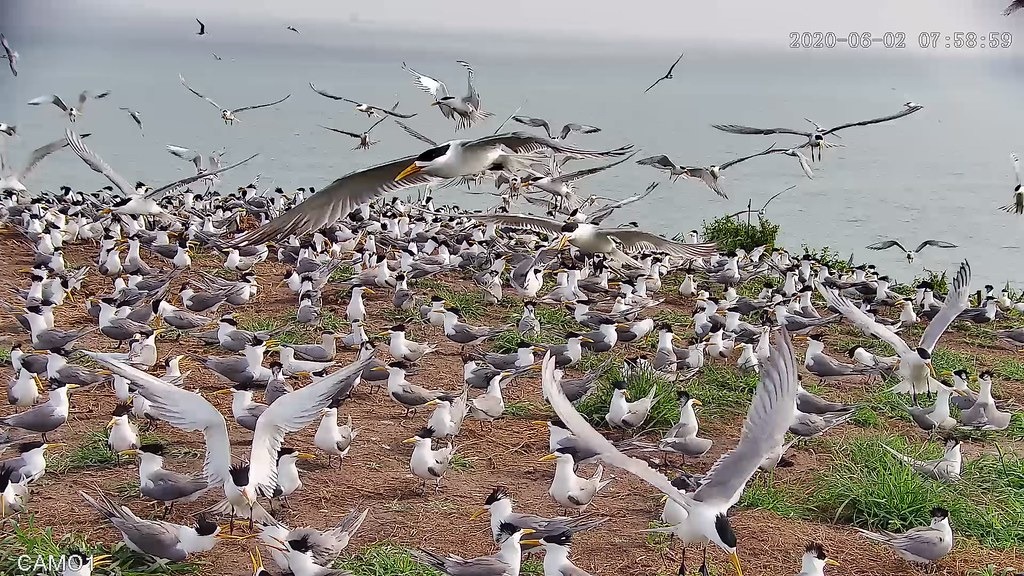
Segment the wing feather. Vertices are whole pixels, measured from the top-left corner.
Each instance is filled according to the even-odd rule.
[[[959,268],[957,273],[952,282],[950,290],[946,297],[943,307],[928,325],[921,337],[919,346],[932,352],[938,340],[951,323],[965,310],[969,307],[969,287],[971,279],[971,271],[969,263],[965,260]]]
[[[892,346],[898,355],[902,356],[911,353],[911,349],[902,338],[884,326],[872,319],[848,299],[840,295],[836,290],[829,288],[824,288],[824,293],[829,306],[835,309],[855,325],[869,332]]]
[[[223,109],[221,106],[211,99],[203,95],[188,85],[186,81],[180,73],[179,75],[179,79],[182,85],[195,95],[200,98],[208,102],[212,105],[219,110]]]
[[[134,194],[135,188],[127,180],[117,173],[97,155],[84,145],[81,137],[69,129],[66,129],[66,139],[69,145],[82,160],[93,170],[103,175],[122,191],[125,195]]]
[[[68,145],[68,139],[65,137],[47,144],[34,150],[31,154],[28,162],[19,174],[19,180],[26,178],[37,165],[48,155]],[[80,136],[83,139],[90,135],[87,133]]]
[[[915,106],[906,108],[895,114],[890,115],[873,119],[856,122],[847,123],[830,129],[823,132],[823,135],[832,134],[840,130],[851,127],[860,126],[865,126],[889,121],[901,118],[921,110],[924,106]]]
[[[715,243],[689,244],[674,242],[651,233],[633,228],[600,229],[601,231],[623,244],[624,252],[659,251],[683,258],[703,258],[713,256],[718,253]]]
[[[249,106],[238,108],[232,110],[232,114],[248,110],[263,108],[279,104],[284,101],[290,98],[290,94],[278,100],[268,103]]]
[[[760,135],[783,134],[790,134],[810,137],[812,133],[786,128],[758,128],[732,124],[716,124],[711,126],[721,131],[737,134]]]

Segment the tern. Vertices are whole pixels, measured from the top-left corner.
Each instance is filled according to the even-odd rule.
[[[936,562],[948,554],[953,549],[954,539],[952,529],[949,523],[949,513],[945,508],[937,507],[931,510],[931,525],[914,528],[903,534],[897,534],[890,532],[875,533],[857,528],[860,533],[869,539],[882,543],[892,548],[894,552],[907,561],[920,564],[928,564]]]
[[[641,269],[641,264],[624,252],[657,251],[688,259],[706,258],[717,253],[715,245],[711,243],[699,244],[685,244],[667,240],[656,235],[633,228],[601,228],[592,224],[571,221],[564,223],[551,219],[523,214],[505,214],[481,215],[473,214],[473,218],[482,223],[488,224],[492,223],[528,229],[553,235],[561,233],[562,236],[558,243],[559,250],[569,243],[586,254],[603,254],[617,261]]]
[[[235,109],[227,109],[222,107],[211,99],[203,95],[188,85],[183,77],[179,73],[179,79],[182,85],[196,96],[208,102],[216,108],[220,110],[221,117],[225,124],[233,125],[235,121],[240,121],[235,115],[240,112],[250,110],[268,107],[278,104],[290,98],[290,94],[278,100],[268,103],[237,108]]]
[[[361,133],[355,133],[331,127],[320,125],[321,128],[331,131],[349,136],[359,140],[359,142],[352,150],[367,149],[380,141],[370,140],[370,132],[378,125],[387,119],[386,117],[382,117],[373,124],[365,131]]]
[[[716,124],[711,126],[722,131],[737,134],[769,135],[774,134],[791,134],[805,137],[808,141],[800,147],[809,147],[811,151],[811,160],[814,160],[814,149],[818,150],[818,160],[821,160],[821,149],[838,146],[838,144],[826,141],[825,137],[851,127],[872,125],[898,119],[909,115],[921,110],[923,106],[918,105],[911,107],[906,107],[902,110],[894,114],[873,119],[842,124],[829,129],[825,129],[813,122],[816,130],[810,131],[787,128],[756,128],[731,124]]]
[[[644,93],[647,93],[663,80],[673,79],[673,71],[676,66],[684,55],[684,53],[681,53],[675,62],[671,65],[666,74],[657,80],[644,91]]]
[[[368,362],[358,361],[293,392],[282,395],[260,415],[256,423],[248,463],[231,466],[231,448],[224,416],[201,395],[179,388],[119,361],[110,354],[82,351],[115,373],[133,382],[141,396],[150,402],[150,411],[157,417],[184,431],[202,431],[206,442],[205,477],[211,486],[223,486],[226,499],[218,508],[230,512],[233,520],[236,511],[246,511],[252,520],[264,522],[269,516],[257,503],[257,495],[273,496],[277,485],[277,469],[278,453],[285,435],[305,428],[327,407],[347,380],[362,370]]]
[[[1024,0],[1014,0],[1004,9],[1003,14],[1005,16],[1009,16],[1024,7]]]
[[[621,468],[655,487],[681,506],[687,515],[686,521],[669,529],[686,544],[699,543],[706,545],[711,543],[725,551],[738,575],[742,576],[737,549],[737,539],[726,513],[739,499],[748,481],[768,454],[782,444],[792,419],[799,387],[796,361],[788,332],[782,327],[776,346],[762,365],[759,384],[750,405],[738,445],[718,460],[699,488],[692,494],[681,493],[665,476],[652,469],[646,462],[624,455],[602,436],[575,410],[561,391],[554,377],[554,360],[547,355],[542,362],[542,387],[553,409],[576,437],[594,447],[604,463]],[[685,556],[678,572],[686,573]]]
[[[961,265],[952,282],[951,287],[943,307],[928,325],[921,337],[917,347],[913,349],[899,336],[870,317],[857,306],[830,287],[824,290],[830,307],[839,311],[850,321],[864,332],[875,336],[892,346],[900,358],[899,372],[902,379],[891,391],[912,394],[915,400],[918,394],[937,390],[938,381],[933,378],[932,353],[940,337],[961,312],[967,309],[971,271],[969,264],[965,261]]]
[[[801,572],[796,576],[824,576],[825,566],[839,566],[840,563],[828,557],[822,544],[813,542],[808,544],[802,557],[802,563]]]
[[[1013,203],[1000,207],[1000,210],[1010,213],[1024,214],[1024,190],[1022,190],[1021,171],[1021,165],[1019,157],[1013,152],[1010,156],[1013,163],[1016,182],[1013,191]]]
[[[636,164],[651,166],[657,169],[667,171],[672,179],[676,179],[680,176],[701,180],[713,191],[720,196],[727,199],[728,197],[721,187],[719,181],[723,171],[731,166],[750,159],[772,153],[775,149],[771,147],[763,151],[728,161],[720,165],[712,165],[705,167],[697,167],[676,165],[665,155],[652,156],[638,160]]]
[[[601,131],[601,129],[595,126],[575,123],[566,123],[561,129],[557,137],[552,135],[549,123],[544,119],[525,116],[512,116],[512,120],[518,123],[533,127],[543,127],[549,139],[556,140],[565,140],[571,132],[578,132],[582,134],[593,134]]]
[[[121,455],[136,455],[139,460],[139,490],[142,496],[155,500],[164,504],[164,517],[172,510],[175,503],[180,502],[190,503],[196,500],[212,487],[205,479],[188,476],[163,469],[163,455],[166,448],[161,444],[144,444],[135,449],[124,450]]]
[[[0,44],[3,48],[5,53],[2,57],[7,58],[9,66],[14,76],[17,77],[18,73],[16,66],[17,61],[19,58],[19,54],[15,51],[13,51],[9,43],[4,35],[0,32]]]
[[[196,22],[200,25],[200,30],[195,34],[200,36],[206,34],[206,28],[204,23],[202,22],[197,18],[196,17]]]
[[[569,558],[573,532],[568,529],[556,534],[547,534],[540,538],[535,538],[521,541],[521,545],[543,545],[545,552],[543,564],[544,576],[591,576],[587,572],[574,565]]]
[[[499,552],[493,555],[467,559],[457,556],[444,557],[421,548],[417,550],[409,550],[410,554],[416,561],[436,569],[450,576],[519,576],[522,559],[521,540],[523,536],[534,533],[532,529],[518,527],[510,523],[504,523],[499,527],[502,534],[502,541]]]
[[[0,191],[12,190],[16,192],[27,192],[27,188],[23,183],[42,160],[54,152],[68,145],[68,139],[61,138],[38,148],[32,151],[26,164],[21,170],[12,170],[7,163],[4,152],[0,149]],[[84,138],[91,135],[87,132],[80,137]]]
[[[437,98],[436,88],[434,92],[435,100],[431,105],[438,107],[446,118],[455,120],[456,124],[455,131],[468,128],[479,122],[491,117],[493,113],[481,109],[480,97],[473,84],[474,71],[468,62],[461,60],[456,61],[467,70],[467,94],[459,98],[448,94],[446,85],[438,82],[438,88],[443,89],[445,95]],[[424,87],[423,77],[408,69],[414,75],[420,76],[420,84]]]
[[[904,455],[884,444],[880,444],[881,447],[919,474],[927,478],[949,483],[955,483],[960,481],[962,459],[960,441],[955,438],[951,438],[945,444],[943,456],[934,460],[920,461]]]
[[[866,246],[867,249],[874,250],[884,250],[892,247],[896,247],[903,251],[909,264],[913,262],[916,254],[921,252],[925,248],[929,246],[946,249],[951,248],[956,248],[959,246],[945,241],[931,239],[921,242],[913,251],[909,250],[896,240],[885,240]]]
[[[320,95],[330,99],[348,102],[356,105],[356,110],[363,113],[372,118],[384,118],[381,113],[398,118],[407,119],[416,116],[416,114],[410,114],[408,115],[399,113],[393,110],[367,104],[339,96],[334,95],[319,89],[312,83],[308,84],[312,90]]]
[[[50,94],[37,97],[29,101],[28,104],[33,105],[38,105],[50,103],[56,106],[68,115],[70,121],[75,122],[78,116],[84,114],[84,106],[88,98],[101,99],[109,95],[111,91],[106,91],[96,95],[92,95],[88,91],[84,91],[79,95],[77,107],[69,107],[59,96]]]
[[[576,148],[538,136],[517,132],[484,137],[476,140],[453,140],[432,148],[418,155],[398,159],[347,174],[293,208],[264,225],[231,241],[228,246],[259,244],[293,235],[301,235],[327,226],[346,216],[359,206],[381,195],[427,184],[439,178],[447,179],[476,174],[497,166],[518,166],[523,163],[517,156],[545,149],[582,158],[618,157],[629,153],[631,145],[608,151],[595,151]]]
[[[127,111],[130,116],[134,122],[138,125],[139,129],[144,132],[143,123],[141,118],[141,114],[137,111],[127,107],[119,107],[119,109],[123,111]]]

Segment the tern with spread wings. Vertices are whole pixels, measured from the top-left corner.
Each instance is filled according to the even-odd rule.
[[[28,102],[29,105],[40,105],[49,103],[54,105],[59,108],[68,115],[70,122],[75,122],[78,116],[81,116],[84,112],[84,107],[86,102],[89,98],[98,99],[104,98],[110,94],[110,91],[105,91],[99,94],[94,95],[86,91],[80,93],[77,106],[68,106],[58,95],[50,94],[37,97]]]
[[[355,109],[360,112],[367,114],[368,117],[375,118],[382,118],[381,113],[399,118],[407,119],[416,116],[416,114],[405,115],[389,109],[371,105],[332,94],[317,88],[313,83],[309,83],[310,88],[318,94],[327,98],[351,103],[356,105]]]
[[[957,248],[958,246],[949,242],[938,240],[926,240],[922,242],[913,250],[909,250],[896,240],[886,240],[868,245],[866,248],[872,250],[885,250],[889,248],[896,247],[903,251],[908,262],[913,263],[916,254],[921,252],[925,248],[929,246],[933,246],[937,248]]]
[[[184,78],[179,73],[179,79],[182,85],[188,89],[193,94],[209,103],[221,111],[221,117],[225,124],[233,125],[235,121],[240,121],[235,115],[240,112],[268,107],[278,104],[290,98],[290,94],[278,100],[268,103],[242,107],[233,109],[227,109],[222,107],[214,101],[200,93],[188,85]]]

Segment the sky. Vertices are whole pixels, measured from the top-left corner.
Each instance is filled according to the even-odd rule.
[[[3,0],[0,4],[0,27],[73,27],[79,31],[107,25],[143,29],[196,25],[191,18],[200,17],[212,30],[222,30],[230,24],[255,23],[295,26],[315,34],[336,35],[351,26],[484,32],[588,38],[597,41],[631,40],[644,42],[701,41],[721,47],[749,45],[787,47],[790,32],[832,31],[843,37],[850,32],[904,32],[913,43],[921,32],[934,31],[946,35],[959,31],[1000,32],[1024,28],[1024,11],[1006,18],[1001,13],[1008,0],[744,0],[713,1],[703,0],[486,0],[474,2],[447,0],[382,0],[374,2],[354,2],[342,0],[291,0],[287,2],[256,2],[249,0]]]

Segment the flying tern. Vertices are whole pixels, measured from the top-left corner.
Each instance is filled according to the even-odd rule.
[[[242,107],[233,109],[227,109],[222,107],[211,99],[203,95],[188,85],[184,78],[179,73],[179,79],[182,85],[196,96],[206,101],[221,111],[221,117],[225,124],[229,124],[233,125],[235,121],[240,121],[235,115],[240,112],[273,106],[282,102],[290,98],[290,94],[278,100],[268,103]]]

